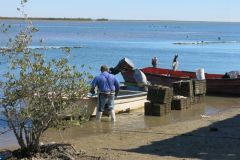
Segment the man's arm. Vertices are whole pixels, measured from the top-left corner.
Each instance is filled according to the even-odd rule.
[[[119,92],[120,86],[120,85],[117,79],[115,78],[114,84],[115,86],[115,96],[116,98]]]
[[[91,94],[95,94],[95,88],[97,84],[97,78],[95,77],[91,84],[90,92]]]

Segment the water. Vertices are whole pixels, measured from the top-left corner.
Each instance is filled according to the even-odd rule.
[[[54,129],[48,131],[44,138],[48,143],[52,141],[58,142],[75,140],[86,137],[91,136],[98,136],[99,134],[110,133],[118,133],[122,131],[140,131],[163,125],[173,124],[177,122],[189,121],[199,119],[203,116],[211,116],[220,112],[236,107],[240,107],[240,98],[213,97],[209,96],[211,97],[206,97],[205,102],[200,104],[192,105],[190,109],[180,111],[174,110],[168,115],[160,117],[150,116],[144,116],[144,110],[140,109],[129,113],[121,114],[117,114],[117,120],[113,125],[108,117],[103,117],[101,123],[97,123],[93,121],[86,123],[82,126],[72,127],[65,130],[61,132],[61,137],[59,132]]]
[[[222,73],[232,70],[240,70],[240,61],[240,23],[218,23],[196,22],[179,22],[157,21],[119,21],[97,22],[54,21],[34,21],[33,24],[40,30],[34,36],[32,47],[42,47],[39,42],[40,38],[44,40],[44,45],[50,50],[42,52],[49,57],[59,57],[63,56],[57,48],[62,46],[75,47],[83,47],[81,48],[72,48],[71,63],[79,66],[85,64],[92,67],[91,73],[95,75],[99,73],[99,65],[106,64],[110,66],[115,66],[121,58],[127,57],[133,60],[137,68],[145,67],[151,65],[151,59],[154,55],[159,59],[159,67],[170,68],[173,57],[175,53],[179,53],[180,70],[195,70],[198,68],[204,68],[205,72]],[[0,23],[8,23],[12,24],[11,30],[13,34],[5,34],[1,33],[0,46],[4,46],[8,38],[13,36],[16,31],[24,25],[18,21],[5,21]],[[211,43],[200,45],[179,45],[173,44],[186,42],[195,43],[200,41],[209,42],[222,42],[220,43]],[[122,81],[122,77],[118,76],[119,80]]]
[[[147,67],[151,65],[151,58],[155,56],[158,58],[159,66],[165,68],[171,68],[172,59],[176,53],[178,53],[180,62],[179,69],[194,71],[199,68],[204,68],[205,72],[212,73],[224,73],[233,70],[240,70],[240,23],[219,23],[197,22],[180,22],[158,21],[119,21],[97,22],[56,21],[33,21],[33,23],[40,31],[34,34],[33,42],[29,46],[46,55],[47,58],[57,58],[65,56],[61,51],[61,47],[71,47],[70,63],[79,66],[85,64],[93,69],[89,70],[93,75],[99,74],[100,65],[105,64],[111,67],[116,65],[122,58],[127,57],[132,60],[137,68]],[[19,29],[26,25],[21,21],[0,20],[0,24],[11,24],[10,32],[6,33],[0,32],[0,48],[5,47],[9,38],[14,37]],[[131,121],[127,126],[133,126],[146,127],[143,122],[149,122],[146,117],[135,117],[136,122]],[[4,142],[12,144],[12,136],[10,132],[4,137],[0,137],[1,142],[0,145]],[[220,105],[215,100],[211,108],[201,112],[205,114],[209,111],[214,113]],[[7,67],[6,63],[0,64],[0,75],[6,71]],[[123,81],[122,75],[117,75],[118,81]],[[38,42],[43,38],[44,46]],[[7,125],[0,121],[0,127]],[[209,43],[195,44],[202,41]],[[48,48],[48,50],[40,49],[44,47]],[[176,45],[181,42],[185,45]],[[156,122],[162,123],[161,120]],[[92,129],[91,127],[87,132]],[[2,58],[0,60],[4,62]]]

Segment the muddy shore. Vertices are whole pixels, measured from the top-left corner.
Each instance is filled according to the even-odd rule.
[[[95,122],[94,119],[81,126],[72,127],[60,132],[51,129],[47,131],[42,140],[43,143],[57,142],[73,144],[76,149],[84,152],[91,156],[104,158],[111,160],[117,160],[136,159],[140,160],[165,159],[173,160],[178,159],[205,159],[203,160],[214,159],[234,160],[240,159],[240,102],[240,98],[206,97],[205,103],[193,106],[191,109],[182,111],[174,111],[168,116],[161,117],[143,116],[143,110],[138,110],[133,112],[117,115],[117,122],[113,124],[109,121],[108,117],[104,117],[100,123]]]
[[[101,123],[90,122],[91,126],[94,131],[91,133],[86,130],[86,134],[81,133],[85,131],[83,127],[82,130],[74,130],[67,131],[60,136],[51,132],[51,136],[44,136],[49,141],[55,141],[53,140],[68,142],[74,145],[77,149],[81,149],[90,155],[104,157],[107,159],[115,159],[119,160],[134,159],[142,160],[159,159],[168,159],[172,160],[177,159],[224,159],[228,160],[235,159],[240,159],[240,104],[239,98],[235,99],[217,97],[219,98],[207,98],[206,101],[207,105],[218,105],[220,109],[214,112],[210,108],[210,111],[204,107],[198,106],[194,106],[192,111],[178,111],[177,115],[174,111],[171,115],[161,119],[161,118],[144,117],[141,111],[124,115],[118,116],[118,121],[114,124],[110,123],[107,118],[103,119]],[[144,125],[140,124],[139,119],[144,119]],[[129,120],[129,123],[120,123],[124,120]],[[177,118],[176,116],[181,116]]]

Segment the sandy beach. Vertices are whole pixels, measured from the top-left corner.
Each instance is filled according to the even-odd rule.
[[[48,141],[67,142],[72,144],[79,150],[81,150],[92,156],[98,156],[102,158],[119,160],[134,159],[142,160],[159,159],[168,159],[172,160],[179,159],[224,159],[228,160],[235,159],[240,159],[240,151],[239,147],[240,143],[240,113],[239,98],[235,99],[227,99],[230,101],[236,101],[235,105],[229,104],[229,108],[222,109],[213,114],[200,115],[204,112],[198,112],[198,115],[194,118],[188,118],[181,120],[172,121],[173,117],[171,116],[166,119],[171,119],[171,123],[167,123],[163,118],[154,124],[147,127],[138,126],[140,122],[138,124],[136,116],[142,117],[141,111],[134,114],[130,114],[118,116],[118,121],[122,121],[124,116],[131,121],[130,124],[120,125],[117,121],[114,125],[106,119],[99,123],[92,121],[91,124],[94,129],[93,133],[86,132],[85,134],[81,135],[84,129],[76,131],[70,129],[60,136],[57,133],[53,134],[52,130],[50,134],[45,135],[44,139]],[[213,103],[210,101],[219,100],[220,102],[221,97],[214,99],[207,99],[208,104]],[[188,116],[183,114],[184,118]],[[149,120],[145,119],[145,123]],[[131,124],[136,122],[136,125]],[[149,123],[153,123],[150,120]],[[164,123],[160,123],[161,120]]]

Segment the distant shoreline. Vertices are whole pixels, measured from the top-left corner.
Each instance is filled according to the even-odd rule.
[[[88,22],[101,21],[123,21],[136,22],[140,21],[139,22],[172,22],[192,23],[240,23],[240,22],[236,22],[216,21],[202,21],[180,20],[145,20],[129,19],[130,20],[124,19],[113,19],[101,18],[97,19],[87,18],[55,18],[47,17],[49,18],[43,17],[28,17],[29,20],[38,20],[55,21],[84,21]],[[0,15],[0,20],[25,20],[25,18],[19,17],[1,17]]]
[[[70,21],[109,21],[108,19],[104,18],[95,19],[87,18],[50,18],[34,17],[30,17],[27,19],[32,20],[51,20],[55,21],[59,20]],[[0,17],[0,20],[23,20],[26,18],[18,17]]]

